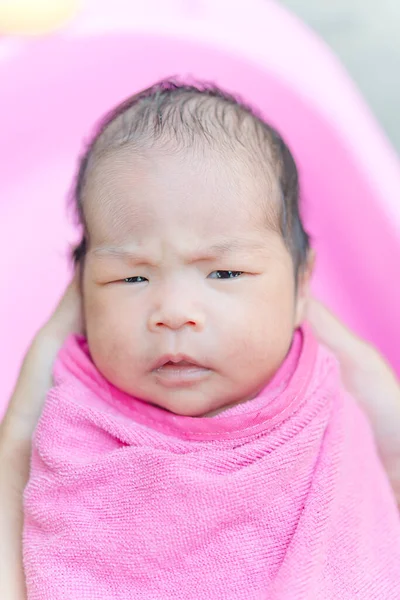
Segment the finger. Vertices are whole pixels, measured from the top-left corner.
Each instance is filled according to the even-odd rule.
[[[55,334],[63,339],[70,333],[83,333],[82,322],[82,308],[79,278],[79,271],[74,276],[65,291],[45,326],[46,331]]]
[[[338,358],[343,357],[347,359],[354,359],[361,360],[363,355],[371,352],[369,344],[363,341],[349,329],[321,303],[315,299],[311,299],[308,304],[307,315],[308,320],[312,327],[315,335],[319,341],[330,349]]]

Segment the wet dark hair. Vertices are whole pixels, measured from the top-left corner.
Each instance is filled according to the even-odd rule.
[[[88,230],[85,219],[84,204],[85,185],[92,165],[100,158],[109,152],[126,146],[141,149],[155,145],[179,150],[205,143],[224,145],[234,150],[238,145],[259,159],[261,170],[264,164],[266,172],[273,167],[277,177],[281,194],[281,202],[279,208],[279,228],[286,245],[292,255],[296,277],[306,264],[310,245],[309,237],[303,226],[299,209],[300,197],[298,170],[291,152],[279,133],[251,108],[236,97],[223,91],[215,86],[202,83],[190,85],[174,81],[164,80],[127,99],[106,115],[80,160],[73,192],[73,201],[79,223],[83,230],[81,242],[73,251],[74,264],[83,264],[88,247]]]

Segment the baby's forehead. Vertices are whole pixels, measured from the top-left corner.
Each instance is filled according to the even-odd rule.
[[[86,215],[89,229],[101,230],[103,236],[108,233],[117,234],[131,228],[154,229],[154,225],[169,226],[174,222],[211,233],[215,227],[228,226],[233,230],[240,230],[241,226],[278,229],[280,205],[277,177],[272,169],[263,168],[242,149],[215,144],[206,148],[193,147],[178,151],[166,152],[165,148],[153,146],[146,149],[124,147],[102,155],[93,167],[87,183],[85,197]]]

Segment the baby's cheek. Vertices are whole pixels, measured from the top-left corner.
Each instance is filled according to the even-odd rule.
[[[107,328],[113,329],[117,326],[125,321],[127,317],[126,313],[126,309],[121,301],[121,295],[117,293],[116,290],[108,286],[100,286],[92,285],[87,287],[85,295],[85,313],[87,321],[100,329]]]
[[[85,317],[87,334],[90,348],[92,354],[102,355],[106,354],[112,356],[124,335],[129,331],[124,313],[118,303],[108,295],[96,290],[91,290],[86,294],[85,303]]]
[[[88,328],[88,342],[92,358],[97,368],[104,377],[113,384],[118,387],[129,390],[130,381],[135,378],[135,368],[137,364],[137,358],[134,351],[133,341],[129,336],[129,331],[125,330],[121,327],[117,328],[115,323],[108,321],[100,321],[97,323],[92,320],[92,326]]]
[[[240,354],[243,364],[247,364],[249,369],[255,368],[259,365],[269,364],[273,370],[283,361],[290,347],[294,328],[293,303],[283,300],[280,304],[260,302],[254,305],[243,322],[240,332],[237,326],[231,342],[236,346],[236,354]],[[234,357],[235,351],[232,347],[232,360]]]

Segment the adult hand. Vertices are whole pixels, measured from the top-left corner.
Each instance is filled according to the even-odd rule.
[[[308,309],[308,319],[312,326],[317,339],[335,354],[339,362],[344,384],[348,391],[359,403],[368,417],[374,433],[379,453],[392,485],[398,503],[400,508],[400,385],[393,371],[376,349],[358,337],[334,316],[329,310],[316,300],[311,300]]]
[[[1,600],[25,600],[26,593],[22,559],[23,491],[28,480],[31,447],[31,438],[41,413],[46,394],[52,383],[52,370],[55,359],[67,336],[72,333],[81,331],[81,304],[78,286],[78,274],[67,289],[55,311],[35,337],[25,357],[16,386],[4,418],[0,426],[0,531],[0,596]]]

